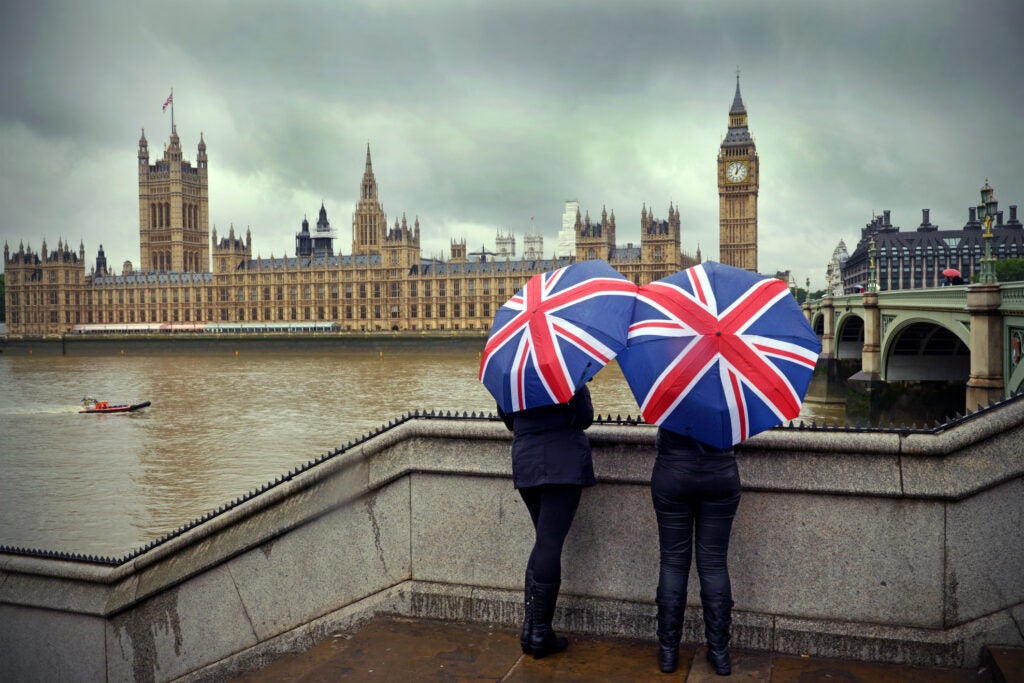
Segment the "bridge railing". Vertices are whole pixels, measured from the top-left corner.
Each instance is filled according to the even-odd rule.
[[[1004,314],[1020,314],[1024,313],[1024,281],[1001,284],[1001,300],[1000,311]]]
[[[967,303],[967,286],[950,286],[936,288],[909,290],[890,290],[879,293],[879,307],[911,307],[924,310],[965,310]]]
[[[879,306],[884,307],[901,307],[910,306],[924,310],[965,310],[966,305],[968,285],[907,290],[890,290],[879,292]],[[1001,301],[1000,312],[1004,314],[1024,314],[1024,281],[1000,283]],[[833,307],[837,309],[854,308],[863,308],[863,294],[859,293],[832,297]],[[809,302],[813,311],[821,310],[822,298]]]

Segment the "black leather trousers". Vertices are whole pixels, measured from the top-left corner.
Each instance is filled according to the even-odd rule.
[[[652,474],[651,493],[658,523],[660,554],[659,595],[681,596],[680,612],[684,605],[690,565],[696,547],[696,562],[703,601],[731,601],[731,587],[727,564],[728,547],[732,524],[741,496],[740,482],[735,456],[730,452],[658,453]]]

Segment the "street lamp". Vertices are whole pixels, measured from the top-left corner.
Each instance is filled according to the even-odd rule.
[[[984,256],[982,260],[980,278],[980,283],[996,283],[995,260],[991,252],[992,233],[991,228],[992,221],[997,209],[998,203],[994,196],[994,191],[989,184],[987,178],[984,185],[980,190],[981,202],[977,207],[977,216],[982,222],[984,229],[982,236],[984,243]]]
[[[866,291],[869,292],[878,292],[879,288],[878,287],[876,265],[876,246],[874,236],[870,237],[869,250],[869,273]]]

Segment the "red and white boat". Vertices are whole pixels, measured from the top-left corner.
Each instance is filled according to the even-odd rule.
[[[111,404],[107,401],[99,401],[92,397],[87,397],[82,399],[82,409],[78,412],[83,413],[114,413],[133,412],[151,405],[151,401],[146,401],[134,404]]]

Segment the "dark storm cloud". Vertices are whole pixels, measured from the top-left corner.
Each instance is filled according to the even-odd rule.
[[[915,227],[925,206],[942,227],[960,227],[984,177],[990,177],[1004,206],[1024,199],[1016,162],[1021,152],[1018,3],[933,1],[838,3],[802,2],[531,2],[277,2],[77,3],[14,3],[4,11],[0,146],[6,161],[0,188],[2,238],[10,242],[82,238],[90,255],[104,241],[112,262],[138,258],[134,147],[144,126],[153,156],[166,144],[171,118],[158,108],[174,85],[175,119],[188,158],[193,158],[200,130],[210,149],[212,222],[251,227],[258,252],[291,252],[302,215],[315,215],[322,200],[347,252],[350,221],[368,140],[388,219],[421,217],[426,253],[440,254],[451,237],[492,244],[496,229],[524,232],[534,215],[551,253],[565,199],[578,199],[595,219],[604,205],[617,214],[619,241],[639,241],[638,217],[644,205],[664,217],[671,201],[682,211],[684,249],[716,259],[718,216],[715,159],[732,100],[737,65],[762,167],[760,202],[761,270],[791,269],[821,282],[830,252],[841,237],[852,248],[873,211],[889,209],[905,230]]]

